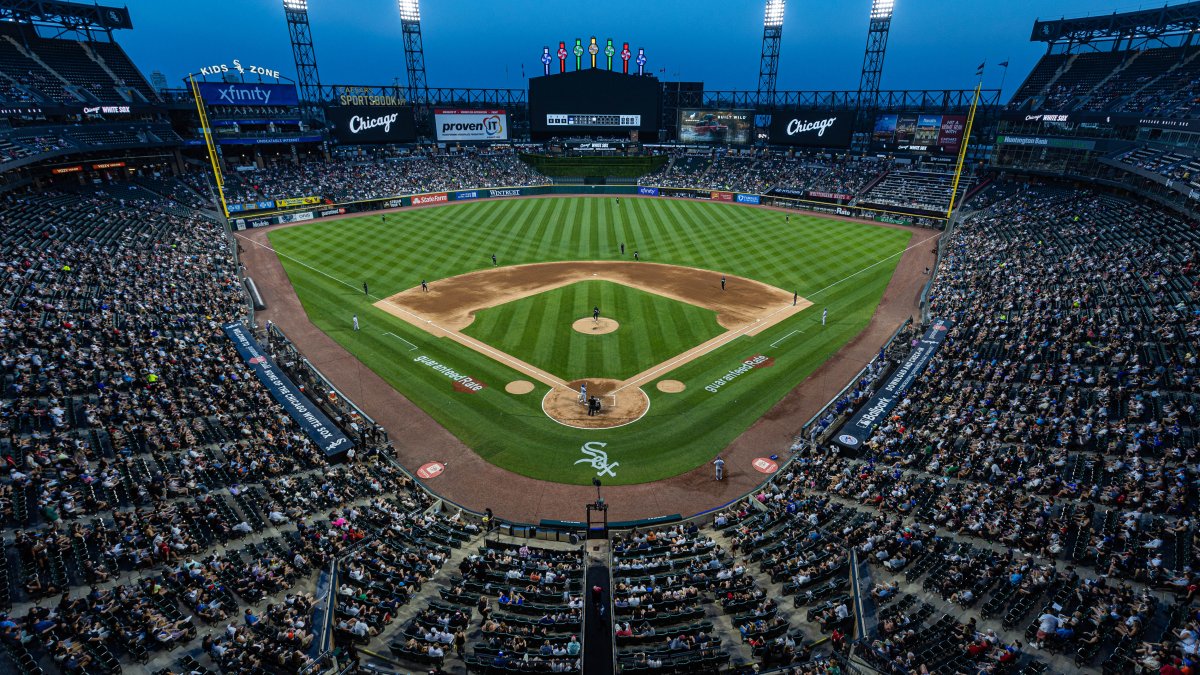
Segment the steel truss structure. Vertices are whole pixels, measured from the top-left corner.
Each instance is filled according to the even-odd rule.
[[[1197,43],[1197,33],[1200,29],[1200,1],[1152,9],[1083,18],[1035,21],[1030,41],[1047,43],[1047,52],[1070,54],[1093,51],[1113,51],[1145,49],[1159,47],[1189,46]]]

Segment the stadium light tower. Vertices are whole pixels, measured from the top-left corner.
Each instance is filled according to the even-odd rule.
[[[419,0],[398,0],[398,4],[402,23],[402,29],[409,88],[409,99],[414,102],[423,98],[428,100],[428,89],[423,49],[423,42],[421,30]]]
[[[894,0],[872,0],[868,35],[859,88],[859,107],[870,110],[877,109],[879,94],[887,43],[894,7]]]
[[[786,0],[767,0],[765,7],[764,20],[764,29],[760,62],[757,96],[760,106],[765,96],[767,101],[773,104],[775,94]]]
[[[312,114],[320,100],[320,82],[308,15],[308,0],[283,0],[283,6],[288,27],[297,75],[297,81],[302,106]]]

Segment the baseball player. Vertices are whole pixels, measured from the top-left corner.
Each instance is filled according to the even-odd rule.
[[[828,309],[826,308],[823,310],[821,322],[822,320],[822,326],[825,326],[827,321]]]
[[[357,332],[360,328],[358,319],[357,314],[354,314],[352,318],[353,330]]]
[[[422,292],[429,292],[429,288],[427,282],[423,278],[420,285]]]
[[[364,295],[369,295],[368,283],[364,281],[363,284]]]
[[[726,278],[723,274],[720,281],[721,286],[721,290],[724,291],[726,288]]]
[[[587,400],[587,387],[586,382],[582,382],[580,387],[579,398],[579,403],[584,404]]]
[[[633,255],[634,255],[635,262],[636,261],[640,260],[639,252],[636,250],[635,250]]]
[[[494,252],[491,257],[492,263],[493,261],[493,266],[497,266],[498,265],[497,258],[496,254]]]
[[[712,463],[715,467],[715,480],[720,481],[724,480],[724,469],[725,461],[718,455],[716,459]]]
[[[595,306],[593,310],[593,317],[594,323],[598,323],[598,320],[600,315],[600,311],[598,307],[599,306]]]

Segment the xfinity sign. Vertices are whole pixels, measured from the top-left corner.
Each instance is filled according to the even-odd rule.
[[[503,110],[476,110],[436,109],[434,121],[437,141],[446,142],[478,142],[503,141],[509,139],[507,113]]]
[[[294,106],[299,104],[295,87],[289,84],[255,84],[233,83],[199,83],[198,85],[202,99],[208,105],[228,106],[232,105],[247,106]]]

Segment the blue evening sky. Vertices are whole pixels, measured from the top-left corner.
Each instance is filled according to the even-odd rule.
[[[429,86],[496,87],[524,88],[522,64],[527,78],[541,74],[541,47],[592,36],[646,49],[648,68],[661,78],[704,82],[707,89],[756,89],[764,2],[757,0],[600,0],[595,2],[530,0],[423,0],[421,10]],[[1131,3],[1127,0],[896,0],[882,88],[973,88],[976,65],[987,60],[986,87],[1000,85],[1002,60],[1012,62],[1004,88],[1009,97],[1044,51],[1044,45],[1028,41],[1034,19],[1102,14],[1161,6],[1162,2]],[[145,74],[160,69],[176,87],[183,76],[207,64],[239,60],[276,68],[294,78],[294,67],[281,0],[209,0],[199,3],[176,0],[127,0],[135,28],[116,35]],[[785,12],[778,89],[856,89],[862,64],[870,0],[790,0]],[[309,12],[322,83],[391,84],[396,77],[406,82],[399,14],[395,0],[309,0]]]

